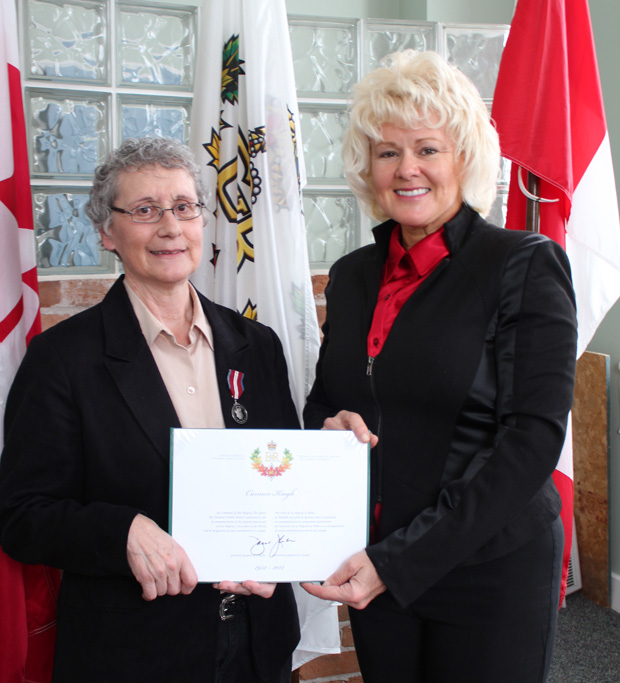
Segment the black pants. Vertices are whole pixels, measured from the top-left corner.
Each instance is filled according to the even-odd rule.
[[[217,683],[290,683],[292,672],[292,656],[285,662],[276,676],[267,680],[260,678],[254,669],[250,644],[250,635],[249,622],[247,609],[236,614],[229,619],[219,623],[216,646],[216,671],[214,679]]]
[[[544,683],[551,660],[558,608],[564,535],[559,517],[548,530],[509,555],[483,564],[455,569],[407,608],[401,608],[387,592],[378,597],[364,611],[350,609],[351,625],[364,683]]]

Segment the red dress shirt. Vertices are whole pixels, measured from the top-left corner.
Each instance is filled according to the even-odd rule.
[[[396,226],[391,235],[388,257],[384,266],[377,303],[367,341],[368,356],[375,357],[380,353],[395,320],[403,305],[411,295],[449,253],[445,241],[443,227],[413,245],[408,251],[400,243],[401,233],[400,226]]]

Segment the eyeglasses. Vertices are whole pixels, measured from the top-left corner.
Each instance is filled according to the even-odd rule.
[[[170,208],[164,209],[160,207],[152,205],[146,205],[140,206],[130,211],[110,205],[110,209],[117,212],[129,215],[132,221],[138,223],[157,223],[162,217],[165,211],[171,211],[174,217],[180,221],[185,221],[194,219],[201,215],[203,209],[207,207],[202,203],[181,202]]]

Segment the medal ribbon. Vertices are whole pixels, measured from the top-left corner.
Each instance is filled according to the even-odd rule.
[[[244,374],[236,370],[231,369],[228,373],[227,379],[230,393],[230,395],[236,402],[244,392]]]

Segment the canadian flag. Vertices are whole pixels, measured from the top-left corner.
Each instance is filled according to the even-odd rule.
[[[2,424],[6,399],[11,383],[31,337],[40,331],[40,321],[32,211],[24,117],[17,54],[17,30],[14,0],[0,0],[0,285],[0,447],[3,442]],[[51,678],[55,633],[55,605],[60,573],[44,566],[19,564],[0,551],[0,682],[5,683],[47,683]]]
[[[578,334],[578,357],[583,353],[602,319],[620,295],[620,226],[615,183],[598,69],[587,0],[518,0],[501,63],[491,112],[500,137],[502,155],[512,161],[506,228],[525,229],[527,198],[519,186],[519,174],[524,184],[527,170],[539,178],[537,195],[546,201],[539,202],[540,231],[565,247],[570,260],[577,302]],[[565,593],[572,537],[573,495],[573,470],[570,424],[566,442],[554,479],[563,501],[562,518],[565,530],[565,545],[562,599]]]

